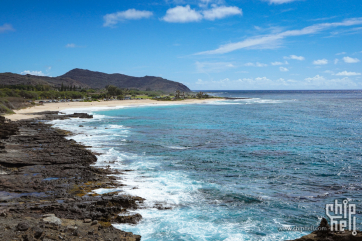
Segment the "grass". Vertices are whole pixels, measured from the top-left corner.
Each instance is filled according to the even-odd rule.
[[[153,98],[147,95],[137,95],[136,98],[147,99],[151,99]]]

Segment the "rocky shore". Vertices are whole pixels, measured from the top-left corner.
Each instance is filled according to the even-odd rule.
[[[143,218],[136,211],[145,199],[116,192],[101,195],[95,194],[92,190],[100,188],[113,189],[122,185],[114,177],[123,173],[112,170],[93,167],[97,159],[96,155],[71,139],[64,138],[72,134],[66,131],[54,128],[50,125],[45,123],[44,120],[75,118],[93,118],[89,114],[79,113],[68,115],[61,115],[57,112],[48,111],[29,115],[42,115],[41,119],[24,120],[13,122],[0,116],[0,241],[18,240],[27,241],[81,240],[118,241],[141,241],[141,236],[113,228],[112,223],[125,223],[136,224]],[[362,234],[359,230],[355,236],[350,231],[342,232],[332,232],[326,219],[322,219],[319,229],[294,241],[323,241],[362,240]]]
[[[143,198],[113,193],[98,195],[90,191],[99,188],[114,188],[121,185],[113,175],[117,173],[110,169],[102,169],[91,166],[97,159],[95,154],[73,140],[68,140],[64,137],[70,134],[65,131],[53,128],[48,124],[36,119],[11,122],[0,116],[0,240],[21,240],[25,241],[40,240],[44,241],[57,240],[101,240],[136,241],[141,240],[141,236],[126,232],[113,228],[112,223],[130,223],[135,224],[142,218],[140,214],[134,212],[143,201]],[[44,112],[42,120],[62,119],[75,117],[82,118],[93,118],[86,114],[60,115],[56,112]]]

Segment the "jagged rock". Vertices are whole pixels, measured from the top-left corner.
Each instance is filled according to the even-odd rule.
[[[0,240],[42,240],[49,238],[60,241],[59,235],[66,240],[78,240],[81,236],[83,240],[95,240],[93,235],[97,235],[102,240],[112,240],[135,241],[140,240],[140,236],[118,230],[111,226],[118,214],[126,212],[127,208],[136,209],[139,203],[143,202],[143,198],[124,195],[118,196],[118,192],[113,194],[94,196],[87,196],[92,190],[100,188],[113,188],[120,185],[115,179],[107,176],[115,171],[89,166],[98,160],[93,153],[74,141],[64,138],[68,134],[64,131],[55,129],[49,125],[32,120],[26,121],[0,123],[0,130],[4,126],[13,126],[14,132],[6,134],[6,139],[0,139],[6,152],[0,152],[0,170],[5,174],[0,176],[0,214],[4,212],[5,218],[0,215],[0,227],[8,227],[0,232]],[[17,225],[25,220],[32,225],[18,237]],[[49,119],[65,117],[56,113],[47,113]],[[140,219],[136,217],[127,220],[134,223]],[[65,228],[59,224],[71,225],[75,228]],[[89,223],[83,223],[84,219],[95,220]]]
[[[133,215],[129,214],[130,215],[124,214],[125,215],[120,214],[116,219],[117,222],[122,223],[126,223],[137,224],[142,218],[142,217],[139,213]]]
[[[293,241],[358,241],[362,240],[362,232],[358,231],[357,230],[357,235],[352,235],[352,231],[347,231],[347,230],[343,232],[335,231],[331,232],[328,222],[325,218],[322,218],[321,222],[317,230],[313,232],[298,239],[292,240]]]

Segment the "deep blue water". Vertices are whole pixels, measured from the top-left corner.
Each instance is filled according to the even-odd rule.
[[[205,104],[196,104],[132,107],[127,108],[91,111],[96,117],[92,120],[79,120],[55,121],[57,126],[79,133],[72,139],[94,146],[93,150],[103,153],[99,158],[97,165],[106,165],[123,170],[130,170],[120,177],[120,182],[129,185],[119,193],[142,196],[147,199],[143,209],[137,210],[144,218],[138,225],[115,225],[119,228],[141,234],[143,240],[278,240],[297,238],[310,232],[279,232],[278,228],[288,226],[318,226],[320,217],[325,217],[325,205],[337,199],[346,199],[357,205],[357,210],[362,210],[361,174],[362,142],[362,91],[212,91],[214,95],[232,97],[247,97],[252,99],[219,101]],[[357,214],[357,228],[361,229],[362,216]],[[156,205],[163,205],[172,209],[158,210]],[[78,128],[80,122],[85,128]],[[107,190],[98,190],[101,194]]]

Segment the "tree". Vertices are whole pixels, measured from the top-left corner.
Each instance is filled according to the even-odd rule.
[[[198,96],[196,97],[201,99],[202,98],[204,93],[200,91],[201,92],[198,92],[196,96]]]
[[[176,99],[180,99],[180,93],[182,93],[178,90],[174,91],[176,92],[175,97]]]
[[[109,85],[105,88],[107,89],[107,94],[110,96],[116,96],[118,91],[116,90],[119,89],[115,86]]]

